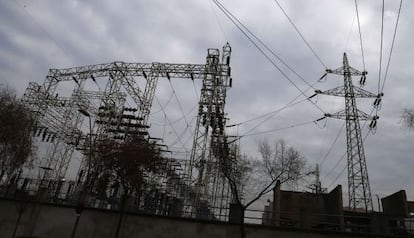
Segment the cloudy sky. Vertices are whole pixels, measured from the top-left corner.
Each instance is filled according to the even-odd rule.
[[[207,48],[220,48],[228,41],[232,47],[232,65],[233,86],[228,93],[226,108],[230,119],[229,124],[241,124],[228,130],[230,134],[244,135],[240,142],[244,152],[252,156],[257,156],[257,143],[262,139],[275,140],[282,138],[302,152],[307,159],[310,166],[321,164],[322,185],[330,189],[341,183],[345,192],[347,187],[346,159],[340,159],[346,151],[345,129],[340,130],[344,122],[333,119],[323,120],[317,124],[311,122],[323,117],[323,112],[332,113],[344,109],[344,99],[330,96],[315,97],[312,104],[268,61],[210,0],[191,1],[187,0],[99,1],[5,0],[0,2],[0,83],[15,89],[20,97],[31,80],[42,84],[49,68],[64,68],[117,61],[136,62],[160,62],[204,64]],[[409,199],[414,200],[414,159],[414,131],[407,130],[401,123],[401,115],[404,108],[414,108],[413,80],[414,68],[411,64],[414,60],[413,1],[404,1],[393,53],[384,89],[384,96],[376,133],[370,133],[365,142],[365,152],[373,195],[383,196],[406,188]],[[281,5],[324,64],[333,69],[342,65],[342,52],[347,52],[351,67],[363,70],[363,66],[354,1],[350,0],[279,0]],[[312,53],[273,0],[253,1],[222,0],[222,4],[265,43],[296,72],[316,89],[326,90],[341,85],[344,80],[331,74],[324,82],[317,82],[326,69]],[[191,148],[191,130],[185,127],[193,128],[200,86],[200,82],[183,79],[172,79],[172,85],[162,79],[157,90],[151,120],[153,135],[166,137],[166,143],[178,154]],[[368,72],[366,90],[378,93],[381,19],[381,1],[360,1],[359,10],[365,59],[365,67]],[[399,5],[399,1],[385,0],[383,59],[381,86],[383,82]],[[308,90],[308,85],[284,67],[272,55],[271,59],[282,69],[301,91]],[[358,100],[358,107],[368,113],[372,110],[373,99]],[[165,110],[170,121],[177,121],[172,129],[168,124],[161,108]],[[298,103],[277,112],[295,98]],[[182,144],[176,141],[177,134],[182,134]],[[309,97],[314,93],[312,88],[304,93]],[[180,120],[184,111],[186,120]],[[368,133],[364,127],[363,136]],[[272,117],[259,117],[268,114]]]

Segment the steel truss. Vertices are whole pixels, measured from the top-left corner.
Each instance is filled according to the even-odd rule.
[[[50,69],[43,85],[31,82],[25,92],[23,99],[37,115],[36,135],[41,137],[42,141],[51,143],[47,154],[40,164],[52,171],[51,178],[60,179],[65,177],[69,165],[75,151],[79,151],[85,155],[78,173],[78,181],[84,179],[83,172],[86,159],[93,150],[93,143],[100,139],[109,137],[121,140],[129,134],[140,134],[150,139],[148,132],[148,122],[157,84],[159,78],[185,78],[193,80],[202,79],[202,85],[197,122],[191,155],[185,167],[185,174],[176,172],[171,174],[180,174],[181,180],[169,182],[171,187],[182,185],[179,195],[188,196],[184,200],[198,205],[206,203],[211,207],[219,204],[223,206],[223,199],[230,199],[229,191],[225,180],[219,171],[219,160],[226,157],[219,154],[215,148],[224,143],[226,138],[224,130],[226,121],[224,109],[227,89],[231,87],[230,66],[231,47],[227,43],[223,48],[223,53],[220,60],[220,51],[216,49],[208,49],[206,64],[139,63],[116,62],[63,69]],[[67,86],[68,82],[74,86],[71,96],[67,97],[60,96],[56,93],[63,83]],[[86,118],[79,110],[87,111],[92,122],[86,133],[81,127]],[[87,83],[105,84],[104,88],[97,91],[86,91]],[[126,106],[128,97],[134,105]],[[175,167],[167,163],[166,167],[170,170]],[[144,84],[138,84],[138,80],[144,80]]]
[[[316,94],[320,94],[344,97],[345,99],[345,110],[332,114],[325,114],[325,116],[344,120],[346,121],[347,155],[348,177],[349,207],[353,209],[362,208],[366,211],[373,210],[373,206],[367,168],[360,125],[360,120],[373,120],[374,123],[378,118],[377,116],[371,116],[357,109],[356,98],[379,98],[383,95],[377,95],[358,87],[353,86],[352,80],[352,76],[361,76],[360,84],[364,85],[367,72],[365,71],[361,72],[353,68],[349,65],[346,53],[343,54],[343,66],[334,70],[327,69],[325,73],[330,73],[344,76],[344,86],[339,87],[325,91],[316,90]],[[372,127],[373,123],[369,126]]]

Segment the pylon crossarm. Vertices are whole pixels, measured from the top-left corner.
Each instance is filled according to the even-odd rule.
[[[316,90],[315,93],[320,94],[327,95],[344,97],[347,96],[352,96],[356,98],[375,98],[379,96],[375,94],[365,90],[359,87],[354,87],[353,91],[353,95],[346,95],[344,86],[340,86],[338,87],[324,91]]]
[[[349,73],[350,76],[359,76],[366,75],[367,73],[366,71],[362,71],[362,72],[356,69],[349,66],[345,68],[345,67],[342,66],[338,68],[333,70],[329,69],[326,70],[327,73],[335,74],[340,75],[346,75],[344,74]]]
[[[337,119],[346,120],[373,120],[374,118],[374,117],[369,115],[362,111],[358,109],[357,110],[357,114],[356,118],[354,115],[346,115],[346,111],[344,110],[331,114],[327,113],[326,112],[325,117],[329,117]]]

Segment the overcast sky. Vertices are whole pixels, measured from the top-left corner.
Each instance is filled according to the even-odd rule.
[[[232,47],[232,68],[233,86],[228,92],[226,110],[230,119],[229,124],[237,124],[281,108],[301,94],[248,40],[222,13],[210,0],[191,1],[187,0],[99,1],[4,0],[0,2],[0,83],[15,89],[20,97],[30,81],[43,82],[49,68],[62,68],[119,61],[134,62],[205,63],[207,48],[220,48],[228,41]],[[401,115],[404,108],[414,108],[413,80],[414,68],[411,64],[414,60],[414,33],[412,29],[414,22],[414,1],[404,1],[393,53],[385,86],[383,102],[379,115],[378,127],[375,134],[371,133],[365,141],[365,151],[372,193],[383,196],[406,188],[409,199],[414,200],[414,185],[413,181],[414,165],[414,131],[407,130],[401,123]],[[338,184],[342,184],[345,193],[347,189],[346,159],[339,160],[346,151],[345,129],[327,156],[328,151],[343,125],[343,121],[330,119],[282,130],[274,130],[313,121],[322,117],[324,113],[302,96],[297,99],[302,102],[287,108],[259,125],[265,118],[244,123],[229,129],[229,134],[247,135],[241,139],[242,151],[252,156],[257,155],[257,142],[264,139],[275,140],[282,138],[295,147],[306,157],[310,166],[321,164],[322,185],[330,190]],[[363,70],[363,66],[354,1],[350,0],[279,0],[286,12],[326,66],[333,69],[341,66],[343,52],[347,52],[351,67]],[[331,75],[324,82],[316,83],[325,70],[291,25],[273,0],[253,1],[222,0],[223,4],[253,32],[308,82],[317,89],[326,90],[343,84],[342,78]],[[359,9],[367,75],[366,90],[378,93],[381,17],[381,1],[360,1]],[[163,105],[170,121],[182,118],[180,104],[186,114],[186,121],[194,127],[193,119],[197,110],[192,110],[198,101],[200,82],[183,79],[171,79],[177,96],[173,96],[172,86],[165,80],[160,80],[152,112],[158,112]],[[174,130],[181,135],[187,151],[191,146],[191,136],[184,120],[178,120],[173,129],[165,125],[165,118],[161,112],[151,115],[152,131],[155,137],[165,135],[167,144],[174,145]],[[399,1],[385,0],[383,74],[387,62],[397,15]],[[344,99],[330,96],[320,96],[312,99],[325,113],[333,113],[344,109]],[[304,92],[309,87],[296,76],[283,68],[293,82]],[[368,113],[372,110],[373,99],[358,100],[358,107]],[[183,151],[178,142],[173,149],[177,152]],[[314,90],[308,90],[305,95],[311,96]]]

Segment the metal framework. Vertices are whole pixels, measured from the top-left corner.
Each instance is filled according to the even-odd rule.
[[[214,207],[222,207],[223,200],[230,202],[229,186],[225,178],[220,171],[220,159],[224,159],[228,158],[217,151],[226,142],[225,127],[226,121],[224,109],[225,105],[227,88],[231,87],[230,69],[229,62],[230,64],[231,48],[228,42],[223,48],[223,53],[220,60],[220,53],[218,49],[209,49],[206,61],[206,68],[209,73],[205,75],[202,86],[196,125],[188,173],[191,180],[196,176],[195,184],[197,189],[196,198],[197,202],[208,201]],[[220,216],[222,211],[219,211]],[[219,72],[225,72],[224,74]]]
[[[32,82],[28,86],[24,95],[23,99],[37,115],[37,124],[34,129],[42,142],[49,142],[50,145],[40,165],[50,171],[49,175],[51,179],[59,180],[65,177],[75,151],[81,152],[84,156],[77,177],[80,182],[84,177],[85,161],[93,152],[93,143],[104,138],[112,138],[122,140],[129,134],[139,134],[150,140],[148,122],[157,84],[159,78],[185,78],[193,80],[202,79],[202,86],[194,138],[190,157],[188,161],[181,163],[185,173],[178,171],[173,159],[165,165],[166,169],[175,171],[162,173],[181,177],[174,181],[167,179],[158,178],[158,182],[165,181],[163,186],[167,191],[172,189],[166,187],[180,187],[178,195],[187,197],[183,200],[198,205],[206,203],[212,213],[211,207],[223,206],[223,199],[230,199],[229,190],[225,180],[220,174],[218,161],[227,156],[217,153],[216,147],[226,142],[224,129],[226,121],[224,110],[227,89],[231,86],[230,65],[231,46],[227,43],[223,48],[223,53],[220,59],[220,49],[208,49],[206,64],[176,64],[153,62],[155,63],[132,63],[118,62],[61,69],[50,69],[45,81],[42,85]],[[62,87],[67,91],[68,85],[72,85],[72,94],[66,97],[58,96]],[[87,116],[92,122],[86,133],[82,129],[82,125]],[[88,91],[88,85],[95,83],[100,89],[95,91]],[[99,85],[105,85],[102,89]]]
[[[377,115],[373,117],[357,109],[356,98],[378,98],[378,96],[359,87],[353,86],[352,80],[352,76],[361,76],[360,84],[363,85],[365,82],[367,72],[365,71],[361,72],[349,66],[347,55],[344,52],[343,59],[343,66],[334,70],[327,69],[323,79],[328,73],[340,75],[343,75],[344,81],[344,85],[336,88],[325,91],[316,90],[316,94],[320,94],[344,97],[345,99],[345,110],[331,114],[325,114],[325,116],[344,120],[346,121],[347,155],[348,177],[349,207],[353,209],[362,208],[366,211],[373,209],[372,199],[364,150],[362,137],[361,135],[360,120],[373,120],[374,123],[378,119]],[[375,124],[371,123],[370,128]]]

